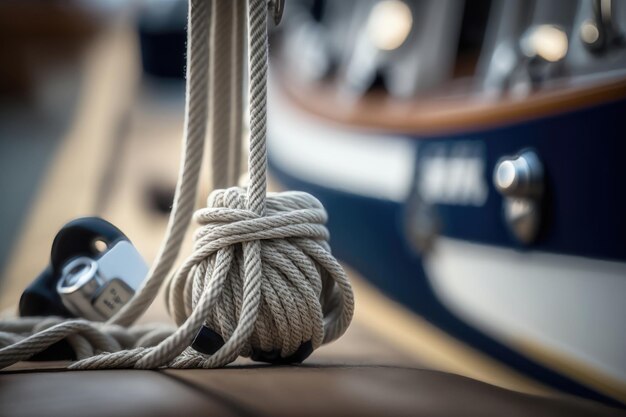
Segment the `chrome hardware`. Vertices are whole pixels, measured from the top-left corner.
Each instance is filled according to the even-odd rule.
[[[580,36],[582,41],[591,52],[597,53],[605,51],[611,45],[621,42],[622,37],[614,19],[613,0],[593,0],[593,17],[584,21],[580,29]]]
[[[502,158],[498,163],[494,172],[494,184],[500,193],[507,197],[511,197],[528,198],[540,196],[543,188],[543,168],[536,153],[532,151],[525,151],[518,156],[510,158]]]
[[[530,150],[526,150],[516,156],[502,158],[496,165],[493,176],[494,187],[504,196],[504,217],[508,227],[517,239],[521,242],[527,244],[535,240],[538,233],[541,217],[541,202],[544,186],[544,176],[543,167],[536,153]]]
[[[132,244],[124,240],[118,242],[97,259],[82,256],[69,261],[64,267],[57,285],[57,290],[65,307],[74,315],[91,320],[104,321],[111,317],[125,305],[133,296],[148,272],[148,268],[141,256]]]

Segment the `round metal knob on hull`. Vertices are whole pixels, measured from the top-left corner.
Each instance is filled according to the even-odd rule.
[[[541,216],[541,199],[543,192],[543,184],[544,180],[543,167],[536,153],[531,150],[526,150],[515,156],[502,158],[496,165],[494,170],[493,181],[495,187],[504,198],[503,207],[505,223],[520,243],[528,244],[534,241],[539,231]]]
[[[535,151],[527,150],[514,157],[507,157],[500,159],[495,168],[493,181],[496,188],[503,196],[525,198],[539,197],[543,190],[543,167]]]

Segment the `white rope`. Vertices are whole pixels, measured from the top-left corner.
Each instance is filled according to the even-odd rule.
[[[341,336],[351,322],[354,301],[350,284],[342,268],[331,254],[328,244],[327,215],[321,203],[311,195],[302,192],[266,193],[267,0],[250,0],[248,26],[250,126],[249,184],[247,189],[237,187],[215,190],[209,196],[206,208],[196,211],[194,218],[200,226],[196,233],[194,251],[166,282],[166,305],[177,326],[176,331],[163,327],[129,327],[151,304],[176,258],[193,208],[204,144],[209,101],[207,79],[210,67],[207,40],[211,25],[211,4],[204,0],[191,0],[189,11],[186,115],[183,154],[174,206],[162,248],[143,286],[126,306],[107,323],[51,318],[19,318],[0,321],[0,368],[28,358],[65,338],[75,351],[78,360],[69,366],[73,369],[188,367],[208,368],[224,366],[240,356],[249,356],[255,352],[279,352],[282,357],[293,355],[303,343],[310,342],[314,349]],[[212,131],[221,135],[213,138],[213,145],[229,150],[221,155],[230,162],[221,161],[218,169],[231,184],[239,165],[232,149],[232,129],[220,127],[219,123],[231,123],[238,118],[224,114],[225,121],[214,119]],[[225,342],[213,355],[206,355],[189,347],[203,324],[220,335]],[[237,22],[242,9],[214,5],[213,10],[228,9],[230,25],[215,25],[211,43],[213,48],[217,39],[238,39],[242,32]],[[211,106],[222,106],[220,99],[237,92],[237,86],[231,82],[234,87],[212,96]],[[212,76],[225,70],[213,65]],[[244,49],[234,46],[230,52],[236,55]]]
[[[213,188],[223,188],[234,184],[235,178],[230,178],[232,174],[229,170],[229,166],[234,162],[230,160],[233,144],[241,138],[234,137],[236,133],[233,124],[224,122],[234,112],[242,112],[241,108],[235,109],[232,91],[234,74],[231,67],[234,53],[234,34],[232,30],[236,28],[235,15],[236,2],[232,1],[214,1],[212,5],[212,12],[214,16],[219,16],[219,19],[213,19],[211,30],[211,61],[210,76],[211,100],[210,109],[211,113],[209,122],[211,127],[212,160],[211,167]]]

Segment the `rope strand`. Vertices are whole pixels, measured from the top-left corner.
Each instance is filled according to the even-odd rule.
[[[209,2],[205,0],[190,0],[189,5],[187,56],[186,95],[182,161],[176,188],[173,206],[163,243],[154,263],[147,276],[142,287],[128,304],[109,320],[110,323],[126,326],[130,325],[145,312],[152,303],[178,256],[195,204],[206,134],[209,102],[209,87],[208,83],[209,65],[208,40],[212,16]]]

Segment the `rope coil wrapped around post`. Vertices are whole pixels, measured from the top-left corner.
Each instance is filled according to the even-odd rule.
[[[128,303],[106,323],[54,318],[19,318],[0,321],[0,368],[27,359],[62,339],[67,339],[79,359],[68,367],[76,369],[181,367],[208,368],[224,366],[242,355],[273,362],[296,355],[307,345],[314,349],[341,336],[349,326],[354,310],[353,294],[346,274],[332,255],[328,244],[327,215],[321,203],[311,195],[301,192],[266,193],[267,158],[266,154],[267,26],[268,0],[248,0],[250,145],[248,184],[246,188],[236,187],[214,190],[208,198],[207,207],[196,211],[194,218],[200,226],[195,235],[194,250],[173,275],[167,277],[177,256],[194,206],[209,115],[212,107],[222,103],[220,95],[210,95],[208,77],[225,66],[211,66],[207,39],[215,40],[215,30],[234,30],[232,38],[239,39],[243,1],[228,2],[234,9],[230,25],[211,25],[219,17],[211,12],[225,8],[204,0],[190,0],[187,65],[187,92],[182,162],[171,216],[164,242],[143,286]],[[178,327],[172,331],[168,326],[146,327],[129,326],[145,312],[165,282],[167,309]],[[209,329],[220,342],[207,354],[191,348],[194,339],[203,328]],[[212,120],[214,132],[236,132],[225,137],[213,137],[214,145],[240,149],[231,142],[241,140],[238,129],[221,129],[215,123],[232,123],[232,117],[225,120]],[[213,161],[213,172],[231,180],[239,165],[238,157],[231,154],[227,162]],[[235,55],[245,48],[235,45]],[[230,94],[230,90],[221,88],[221,94]]]

